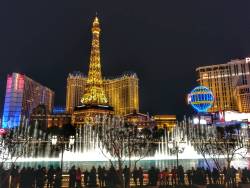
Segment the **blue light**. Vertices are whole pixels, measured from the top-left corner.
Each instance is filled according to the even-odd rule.
[[[212,107],[214,100],[214,98],[211,90],[206,87],[202,86],[197,86],[199,87],[194,88],[189,95],[189,102],[194,109],[198,112],[207,112],[208,109]]]
[[[53,108],[53,114],[60,114],[65,113],[65,107],[57,106]]]

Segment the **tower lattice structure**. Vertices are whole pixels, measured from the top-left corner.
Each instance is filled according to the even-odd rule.
[[[103,84],[101,68],[100,55],[100,40],[99,42],[100,31],[101,31],[98,17],[95,17],[92,27],[92,45],[91,49],[90,62],[88,75],[87,82],[84,94],[81,100],[82,103],[86,105],[106,105],[108,102],[107,98],[104,91]]]

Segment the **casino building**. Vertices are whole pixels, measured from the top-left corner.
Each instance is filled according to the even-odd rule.
[[[139,80],[135,73],[126,73],[119,77],[111,79],[112,78],[103,78],[103,85],[104,91],[107,97],[109,105],[114,107],[115,114],[125,115],[128,114],[133,113],[134,110],[139,111],[139,88],[138,84]],[[66,106],[67,112],[72,113],[75,107],[81,105],[81,98],[84,93],[84,89],[86,86],[87,80],[87,76],[80,72],[73,72],[68,75],[67,82]]]
[[[5,128],[12,127],[16,127],[22,124],[27,122],[30,118],[33,109],[39,105],[43,104],[48,112],[52,112],[52,110],[54,103],[54,92],[50,89],[44,86],[28,77],[23,74],[17,73],[13,73],[7,76],[7,82],[5,99],[4,106],[2,121],[2,127]]]
[[[250,112],[250,58],[248,57],[244,59],[236,59],[224,64],[213,65],[200,67],[196,69],[198,76],[198,82],[202,85],[208,87],[212,92],[214,96],[215,100],[213,106],[209,110],[210,112],[223,111],[233,111],[246,112]]]

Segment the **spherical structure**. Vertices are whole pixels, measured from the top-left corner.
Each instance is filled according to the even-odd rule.
[[[188,100],[189,102],[196,111],[201,112],[207,112],[208,109],[213,105],[214,99],[213,95],[211,90],[206,87],[202,86],[197,86],[199,87],[194,88],[189,95],[189,99]]]

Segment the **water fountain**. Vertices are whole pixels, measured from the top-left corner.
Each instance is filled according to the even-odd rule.
[[[173,141],[180,140],[184,151],[178,156],[182,163],[184,160],[189,161],[185,168],[200,165],[198,161],[202,161],[203,157],[196,151],[192,141],[193,138],[197,138],[200,132],[206,134],[214,134],[214,127],[205,125],[194,125],[192,120],[184,118],[184,120],[177,123],[176,127],[175,127],[170,130],[164,129],[164,133],[158,144],[158,147],[154,155],[145,157],[140,163],[144,166],[151,164],[158,166],[160,168],[165,168],[166,165],[171,166],[175,165],[176,155],[172,155],[170,146]],[[102,127],[104,129],[108,129],[111,127],[118,127],[124,123],[124,118],[116,116],[112,117],[103,117],[95,116],[95,124],[87,124],[78,127],[75,136],[75,144],[69,151],[65,151],[63,159],[65,162],[64,168],[68,168],[72,164],[77,164],[82,163],[86,167],[86,163],[93,164],[108,164],[107,156],[111,157],[109,153],[104,149],[102,148],[102,144],[98,135],[98,127]],[[61,156],[61,152],[52,149],[51,139],[53,135],[38,129],[38,122],[36,122],[34,126],[29,126],[26,120],[21,126],[12,129],[16,139],[22,142],[17,145],[17,149],[16,153],[23,154],[15,158],[16,162],[30,165],[45,162],[49,164],[54,163],[59,163]],[[243,129],[242,135],[243,134],[248,137],[246,130]],[[246,161],[241,161],[240,165],[246,165]],[[148,162],[150,164],[143,164]],[[134,159],[136,159],[135,155]]]

